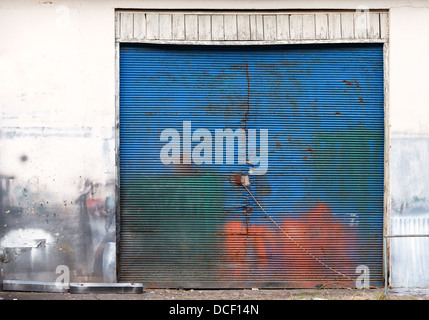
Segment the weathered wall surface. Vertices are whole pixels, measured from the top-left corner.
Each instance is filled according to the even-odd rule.
[[[322,1],[175,1],[20,1],[4,0],[0,5],[0,32],[2,39],[0,47],[0,99],[1,115],[0,140],[0,278],[54,281],[57,276],[54,269],[59,265],[69,265],[72,280],[114,281],[112,270],[114,260],[115,154],[115,59],[114,8],[151,9],[257,9],[264,10],[287,9],[355,9],[363,5],[376,9],[390,9],[388,92],[390,132],[390,195],[393,232],[428,232],[423,225],[429,217],[428,189],[429,171],[429,110],[426,105],[429,100],[426,77],[429,71],[429,1],[342,1],[338,0]],[[428,268],[425,252],[429,244],[424,241],[398,239],[392,242],[392,284],[399,286],[429,286],[429,279],[423,274]],[[412,227],[413,223],[396,219],[422,219],[413,229],[400,228],[401,223]],[[411,270],[409,265],[410,253],[417,269]]]
[[[55,281],[58,276],[55,272],[57,265],[69,266],[71,280],[103,280],[102,263],[104,254],[115,259],[115,255],[111,256],[112,246],[115,242],[114,189],[115,173],[114,156],[114,43],[110,40],[113,32],[113,12],[93,3],[66,4],[37,1],[10,2],[3,2],[0,8],[1,34],[4,41],[1,46],[0,67],[2,73],[0,100],[1,110],[0,155],[1,194],[0,203],[0,256],[1,278],[11,279]],[[112,278],[111,273],[104,276]]]
[[[429,71],[429,29],[425,27],[429,17],[429,8],[408,8],[392,9],[390,13],[390,70],[389,79],[390,95],[389,99],[390,109],[391,138],[390,158],[391,216],[392,234],[429,234],[429,110],[427,106],[429,95],[427,88],[427,75]],[[429,257],[427,253],[429,246],[429,238],[398,238],[391,241],[392,285],[400,287],[429,287]]]

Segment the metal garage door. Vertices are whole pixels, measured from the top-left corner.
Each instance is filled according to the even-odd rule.
[[[119,281],[137,281],[153,287],[270,287],[355,286],[355,280],[363,269],[369,272],[371,286],[382,285],[383,171],[384,137],[383,54],[382,45],[229,46],[199,46],[127,45],[120,48],[120,210]]]

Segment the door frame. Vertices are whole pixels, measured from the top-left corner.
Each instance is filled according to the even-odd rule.
[[[120,43],[133,43],[169,45],[235,45],[250,46],[255,45],[316,44],[379,43],[383,44],[384,95],[384,162],[383,239],[390,234],[391,222],[390,157],[390,123],[389,100],[389,10],[370,10],[366,12],[345,10],[338,11],[326,10],[282,10],[270,11],[252,10],[240,11],[186,10],[157,10],[141,9],[131,10],[117,8],[114,13],[115,25],[115,185],[116,211],[116,276],[119,282],[120,258],[120,227],[121,223],[120,192],[120,138],[119,131],[120,85],[119,81],[120,71]],[[385,289],[390,285],[390,242],[387,238],[383,243],[383,274]],[[217,31],[213,28],[215,20],[223,21],[224,37],[215,36]],[[360,18],[365,15],[365,24],[363,28],[358,29],[355,21]],[[279,25],[287,20],[287,32],[279,32]],[[227,34],[227,23],[237,30],[231,34]],[[186,34],[185,26],[194,26],[192,33]],[[328,30],[323,29],[324,25],[319,22],[328,20]],[[331,22],[340,21],[340,31]],[[207,17],[209,17],[211,29],[207,31]],[[243,17],[249,17],[249,23],[242,23]],[[314,32],[308,28],[308,24],[313,27]],[[274,19],[276,27],[274,32],[273,25]],[[178,24],[183,30],[175,28]]]

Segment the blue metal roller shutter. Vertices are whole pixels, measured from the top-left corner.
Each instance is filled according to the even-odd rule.
[[[121,45],[120,56],[120,208],[119,277],[121,281],[137,281],[156,287],[311,287],[322,284],[328,287],[355,286],[356,268],[361,265],[368,267],[372,287],[382,284],[383,174],[384,131],[383,54],[382,45],[233,46],[187,46]],[[250,186],[246,189],[240,183],[241,176],[250,170],[249,164],[238,164],[238,141],[234,147],[235,164],[215,164],[215,129],[249,130],[256,129],[258,144],[261,129],[268,129],[268,169],[264,175],[250,175]],[[200,128],[207,129],[213,136],[213,164],[194,164],[164,165],[160,159],[160,152],[167,142],[159,140],[163,130],[169,128],[179,131],[183,148],[184,121],[191,124],[191,133]],[[192,148],[200,143],[194,140]]]

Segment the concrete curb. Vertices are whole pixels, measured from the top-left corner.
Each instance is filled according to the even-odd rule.
[[[69,283],[71,284],[55,282],[34,281],[20,280],[3,280],[2,291],[30,292],[61,293],[82,294],[96,293],[99,294],[139,294],[143,293],[143,283]]]
[[[70,293],[74,294],[93,293],[110,293],[121,294],[119,293],[128,294],[139,294],[143,293],[143,284],[139,283],[70,283]]]

